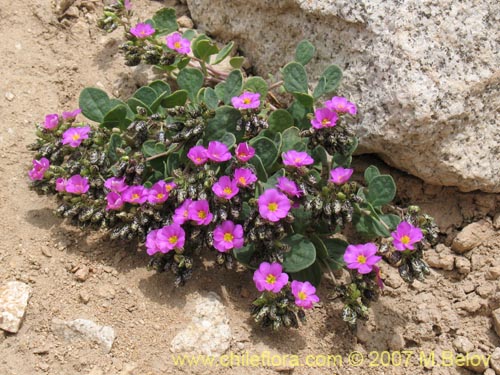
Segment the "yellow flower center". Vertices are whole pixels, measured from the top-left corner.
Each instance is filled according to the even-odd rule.
[[[203,161],[202,160],[200,157],[196,157],[196,161],[199,162]]]
[[[140,198],[139,194],[132,194],[132,199],[135,200]]]
[[[233,234],[228,232],[229,233],[225,233],[223,239],[224,237],[224,241],[229,242],[231,242],[234,238]]]
[[[80,139],[80,135],[78,134],[74,134],[72,137],[73,140],[76,140]]]
[[[227,187],[223,189],[223,192],[226,194],[230,194],[232,193],[232,189],[229,187]]]
[[[174,45],[174,47],[178,49],[181,48],[181,43],[179,42],[175,42]]]
[[[367,260],[365,256],[363,255],[359,255],[357,258],[358,263],[363,264],[365,264]]]
[[[297,163],[301,162],[301,158],[297,157],[294,159],[295,163]]]
[[[169,192],[174,188],[170,185],[166,185],[166,190]]]
[[[241,152],[239,154],[238,152],[238,156],[241,158],[244,158],[248,156],[246,153]]]
[[[187,218],[188,216],[188,210],[184,210],[183,214],[184,218]]]
[[[269,211],[274,212],[278,209],[278,207],[277,203],[273,202],[271,203],[269,203],[268,206]]]
[[[168,241],[169,241],[170,244],[174,244],[177,243],[178,239],[178,237],[174,235],[175,236],[171,236]]]
[[[246,185],[247,183],[245,177],[241,177],[237,180],[243,185]]]
[[[250,104],[251,102],[252,101],[248,98],[244,98],[243,101],[244,104]]]
[[[158,199],[162,199],[164,196],[164,194],[162,193],[158,193],[157,196]]]
[[[329,124],[330,122],[331,121],[327,119],[323,119],[321,123],[324,127],[325,126]]]
[[[302,300],[306,300],[307,298],[307,296],[305,292],[301,291],[298,294],[299,299]]]
[[[410,241],[410,240],[409,236],[405,235],[401,238],[401,242],[404,244],[408,244]]]
[[[198,213],[198,217],[201,219],[205,219],[207,217],[207,213],[204,211],[199,211]]]
[[[272,274],[268,274],[266,278],[266,282],[269,284],[274,284],[276,281],[276,276]]]

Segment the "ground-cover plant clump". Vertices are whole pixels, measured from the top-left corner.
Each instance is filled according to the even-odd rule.
[[[325,272],[335,282],[338,296],[344,301],[343,320],[354,326],[358,319],[366,319],[369,303],[376,299],[384,285],[378,264],[383,259],[397,268],[404,281],[422,280],[429,271],[422,252],[437,240],[435,223],[415,206],[404,208],[391,206],[396,190],[393,179],[372,166],[364,170],[364,183],[353,181],[352,156],[358,144],[352,124],[357,112],[356,105],[337,93],[343,72],[335,65],[327,66],[311,91],[305,66],[314,57],[315,47],[305,40],[296,47],[295,60],[285,65],[275,77],[248,76],[242,68],[243,57],[233,55],[233,42],[221,48],[207,36],[192,30],[179,30],[174,9],[162,9],[146,22],[131,23],[133,16],[130,3],[121,1],[107,8],[99,26],[110,32],[123,25],[126,40],[121,48],[127,65],[148,64],[165,73],[165,77],[140,88],[127,100],[112,99],[101,89],[87,88],[81,92],[78,109],[60,114],[49,114],[36,130],[38,138],[31,148],[35,153],[30,177],[33,189],[42,194],[55,195],[60,204],[55,212],[80,227],[108,232],[111,238],[138,243],[152,258],[151,265],[159,271],[173,271],[176,285],[183,285],[190,277],[202,255],[213,251],[221,268],[231,268],[236,260],[254,271],[253,281],[262,295],[252,303],[252,313],[256,322],[273,328],[296,327],[318,300],[316,288]],[[358,235],[353,243],[347,243],[341,235],[345,228],[353,228]],[[348,282],[335,281],[331,271],[345,269],[349,274]],[[91,123],[80,120],[83,114]]]

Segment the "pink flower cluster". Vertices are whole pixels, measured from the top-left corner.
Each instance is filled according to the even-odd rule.
[[[336,185],[341,185],[346,183],[350,178],[354,171],[353,169],[346,168],[340,167],[339,167],[332,169],[330,172],[330,178],[328,181],[333,183]]]
[[[242,225],[236,224],[229,220],[224,222],[214,230],[214,247],[220,252],[225,253],[234,248],[237,249],[243,247],[244,241],[244,234]]]
[[[253,280],[258,291],[266,291],[276,293],[280,292],[288,283],[289,279],[289,275],[283,272],[282,267],[279,263],[273,263],[263,262],[254,273]],[[319,298],[316,294],[316,288],[311,284],[308,281],[302,282],[295,280],[291,282],[291,289],[294,296],[296,305],[305,309],[309,309],[313,307],[313,304],[319,302]]]
[[[140,39],[144,39],[154,34],[155,30],[150,24],[146,23],[138,23],[137,25],[131,28],[130,29],[130,33],[136,37]]]
[[[268,189],[258,198],[258,202],[259,212],[262,217],[272,222],[276,222],[283,218],[287,216],[291,208],[291,203],[288,197],[284,194],[280,192],[276,189]]]
[[[348,101],[343,97],[333,97],[332,99],[325,102],[325,107],[316,109],[314,113],[314,118],[310,121],[314,129],[330,128],[335,126],[339,118],[339,114],[347,113],[351,115],[356,115],[357,111],[356,105]]]
[[[166,253],[177,248],[180,249],[184,247],[185,241],[185,232],[180,225],[174,223],[159,229],[154,230],[149,233],[146,238],[146,247],[148,255],[153,255],[159,252]]]
[[[84,140],[89,138],[89,134],[91,130],[90,126],[85,126],[81,127],[72,127],[66,130],[62,135],[62,145],[68,145],[73,148],[78,147]]]
[[[175,211],[173,217],[173,222],[176,224],[181,225],[190,220],[193,224],[201,226],[202,225],[209,225],[213,218],[213,215],[210,211],[209,204],[207,200],[202,200],[194,201],[187,198]]]
[[[231,100],[232,105],[237,109],[252,109],[259,108],[260,104],[260,93],[256,93],[245,91],[240,96],[234,97]]]
[[[62,122],[61,120],[68,122],[73,122],[77,116],[79,114],[83,111],[79,108],[72,111],[66,111],[62,113],[62,117],[57,114],[46,114],[44,122],[42,126],[45,130],[51,131],[57,129]]]
[[[282,153],[282,158],[284,166],[289,166],[298,168],[304,166],[310,165],[314,163],[314,160],[307,152],[303,152],[294,150],[289,150],[289,151]]]
[[[33,181],[38,180],[42,180],[44,177],[45,172],[49,169],[50,165],[50,161],[46,158],[42,158],[39,160],[34,160],[32,161],[33,165],[33,168],[28,172],[29,178]]]
[[[87,193],[90,187],[89,182],[88,184],[88,179],[79,175],[74,175],[68,179],[60,178],[56,179],[55,189],[59,192],[65,192],[77,195],[81,195]]]
[[[250,169],[244,168],[237,168],[234,173],[234,180],[227,176],[220,177],[218,181],[213,185],[212,190],[218,197],[229,200],[235,196],[239,191],[239,187],[246,187],[250,186],[257,181],[257,177]]]
[[[347,264],[347,268],[357,270],[361,274],[367,274],[373,271],[373,270],[377,271],[378,269],[375,265],[382,259],[381,256],[374,255],[379,251],[374,243],[365,243],[367,244],[350,245],[347,247],[343,257],[346,264]]]
[[[186,55],[190,53],[191,51],[191,42],[186,38],[182,38],[181,34],[177,32],[171,34],[166,37],[166,44],[168,48],[177,52],[177,53]]]
[[[393,245],[396,250],[401,251],[410,250],[414,250],[414,244],[418,242],[423,239],[423,234],[420,228],[414,226],[408,222],[404,221],[397,226],[396,231],[392,232],[391,235],[393,239]]]
[[[141,185],[128,186],[125,182],[125,177],[119,178],[113,177],[106,180],[104,185],[109,191],[106,197],[107,201],[107,210],[118,210],[122,208],[125,203],[141,205],[147,202],[153,205],[165,203],[164,202],[168,199],[169,193],[176,185],[172,182],[168,183],[162,180],[158,181],[149,189],[148,189]]]
[[[218,141],[211,141],[207,148],[201,145],[193,146],[188,152],[187,156],[194,164],[199,166],[204,164],[209,161],[220,163],[230,160],[232,156],[228,148],[225,144]],[[241,162],[245,162],[251,159],[255,154],[255,149],[247,143],[241,143],[236,147],[235,154],[236,158]]]

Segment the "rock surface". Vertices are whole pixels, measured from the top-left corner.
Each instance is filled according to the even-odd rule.
[[[402,1],[286,0],[188,0],[187,4],[198,27],[221,39],[236,40],[247,57],[252,60],[259,74],[276,73],[279,67],[292,60],[295,47],[300,40],[308,38],[317,48],[315,59],[306,67],[313,82],[331,62],[344,69],[345,76],[341,90],[360,106],[358,131],[362,153],[378,153],[385,161],[432,184],[457,186],[464,191],[479,189],[491,192],[500,192],[500,165],[498,161],[498,149],[500,145],[500,131],[497,108],[500,103],[499,41],[496,26],[500,12],[500,3],[486,0],[457,2],[450,0]]]
[[[225,310],[225,308],[217,294],[211,292],[204,296],[198,296],[195,301],[192,314],[192,320],[187,327],[178,333],[171,342],[171,351],[175,353],[184,353],[201,354],[213,356],[221,355],[229,349],[231,338],[231,330]]]
[[[478,222],[467,225],[454,239],[452,245],[452,249],[457,253],[461,254],[473,249],[475,247],[479,245],[487,238],[491,235],[491,231],[490,224],[483,220]]]
[[[113,328],[109,326],[101,326],[92,321],[84,319],[78,319],[71,321],[66,321],[55,318],[52,321],[52,331],[57,335],[62,337],[69,342],[82,340],[95,342],[100,345],[104,353],[110,353],[115,337],[115,332]]]
[[[25,313],[29,299],[31,295],[31,287],[24,283],[16,281],[11,281],[0,286],[0,329],[12,333],[17,333],[21,326]]]

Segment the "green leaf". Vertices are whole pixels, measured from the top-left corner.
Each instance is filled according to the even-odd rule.
[[[305,70],[303,66],[299,63],[295,62],[291,62],[282,69],[282,73],[284,82],[284,86],[285,90],[291,93],[298,92],[308,93],[308,84],[307,75]]]
[[[166,108],[172,108],[178,106],[182,106],[186,103],[188,96],[188,92],[184,90],[178,90],[168,96],[162,100],[161,105]]]
[[[198,58],[208,63],[211,55],[217,54],[219,51],[215,43],[208,39],[203,39],[199,40],[197,39],[192,43],[193,54]]]
[[[295,96],[294,97],[305,107],[308,108],[312,108],[314,104],[314,100],[312,96],[308,94],[296,92],[292,94]]]
[[[158,153],[156,150],[156,146],[157,142],[154,140],[149,140],[145,142],[144,142],[141,148],[141,151],[146,158],[149,157],[156,155]]]
[[[316,99],[322,96],[322,95],[331,94],[336,91],[339,86],[342,79],[342,72],[340,68],[335,65],[331,65],[325,70],[320,78],[316,87],[313,95]]]
[[[314,160],[321,163],[324,168],[328,168],[329,164],[328,159],[328,154],[324,147],[320,145],[319,145],[311,152],[311,156],[315,159]]]
[[[243,247],[239,249],[233,249],[233,254],[236,259],[241,263],[251,269],[255,269],[255,267],[252,267],[250,264],[252,257],[255,252],[255,248],[253,243]]]
[[[278,150],[272,140],[268,138],[264,137],[259,137],[254,139],[249,142],[251,146],[255,148],[256,156],[257,154],[260,158],[266,171],[270,169],[270,168],[278,158]]]
[[[223,100],[225,104],[230,104],[232,98],[241,94],[242,89],[243,79],[242,74],[240,70],[233,70],[228,76],[223,86],[224,88],[224,96]]]
[[[196,31],[191,29],[186,29],[182,35],[182,37],[191,41],[195,38],[196,34]]]
[[[379,215],[380,219],[384,222],[386,223],[386,224],[390,229],[391,230],[395,230],[398,225],[401,221],[401,219],[398,215],[390,214],[382,214],[384,215]]]
[[[344,265],[343,256],[348,245],[347,242],[340,239],[335,238],[331,238],[321,237],[315,234],[311,234],[310,237],[316,248],[317,257],[327,264],[332,269],[341,269]]]
[[[335,153],[332,158],[332,168],[335,168],[340,166],[343,167],[349,167],[352,161],[352,156],[350,155],[344,155],[337,153]]]
[[[161,80],[156,80],[149,84],[149,87],[156,91],[157,97],[158,97],[165,94],[166,92],[168,96],[171,92],[171,89],[169,85],[165,82]]]
[[[302,139],[299,135],[300,131],[298,128],[294,127],[290,127],[285,130],[284,130],[282,134],[283,140],[282,147],[280,151],[281,153],[294,149],[293,147],[298,143],[303,141],[302,140]]]
[[[189,63],[191,60],[191,58],[189,57],[184,57],[186,58],[181,58],[176,64],[177,69],[180,70],[184,69]]]
[[[389,237],[390,233],[379,221],[370,215],[366,215],[355,213],[353,216],[353,221],[355,224],[355,228],[358,233],[362,236],[369,239],[380,236],[381,237]]]
[[[135,98],[148,106],[146,107],[151,107],[151,106],[155,101],[158,96],[158,95],[154,89],[150,87],[145,86],[140,88],[134,93],[133,98]]]
[[[300,234],[294,234],[285,238],[281,241],[289,246],[291,250],[284,254],[283,268],[285,272],[297,272],[302,270],[313,264],[316,258],[316,251],[312,242],[307,238]]]
[[[260,94],[260,97],[261,103],[264,102],[268,92],[268,84],[263,78],[256,76],[247,79],[244,84],[242,88],[246,91],[249,91]]]
[[[230,59],[229,62],[231,66],[232,67],[236,69],[240,69],[244,62],[244,57],[239,56],[235,56]]]
[[[277,133],[282,132],[289,128],[290,128],[294,125],[292,117],[288,111],[281,109],[279,109],[272,112],[268,119],[269,127],[270,130]]]
[[[305,65],[313,58],[315,51],[315,47],[309,41],[305,40],[302,40],[297,46],[295,53],[295,61],[303,65]]]
[[[311,211],[306,210],[303,208],[294,208],[296,209],[292,209],[292,213],[295,219],[292,225],[295,232],[304,234],[307,229],[308,229],[311,224],[310,220],[311,220],[312,215]]]
[[[312,108],[307,108],[302,105],[297,99],[292,104],[287,110],[291,115],[294,120],[295,126],[303,130],[311,128],[311,123],[307,115],[312,112]]]
[[[227,106],[223,106],[218,108],[215,112],[215,116],[209,120],[205,129],[205,134],[204,138],[205,144],[212,140],[218,140],[225,135],[226,131],[227,132],[233,133],[237,139],[241,136],[242,132],[236,132],[236,125],[237,121],[241,118],[241,113],[236,109],[232,107]]]
[[[108,155],[110,159],[111,163],[115,163],[118,159],[118,156],[116,152],[116,149],[122,146],[122,139],[120,135],[115,133],[111,135],[110,140],[108,146]]]
[[[277,183],[278,183],[278,178],[281,177],[285,176],[285,172],[284,169],[281,168],[268,178],[266,182],[262,184],[263,189],[265,190],[269,189],[273,189],[275,188]]]
[[[111,129],[115,127],[124,130],[129,126],[131,122],[127,117],[127,107],[123,104],[119,104],[108,112],[104,117],[103,121],[101,126]]]
[[[298,272],[290,274],[292,280],[296,280],[304,282],[308,281],[317,288],[320,283],[322,276],[322,269],[317,259],[312,265]]]
[[[251,158],[248,162],[248,163],[252,164],[255,168],[256,173],[259,180],[264,183],[267,181],[268,177],[267,173],[259,156],[255,154],[255,156]]]
[[[216,65],[223,61],[231,52],[233,48],[234,44],[234,42],[231,42],[228,44],[220,50],[212,64],[212,65]]]
[[[204,100],[208,107],[208,108],[213,110],[217,108],[219,103],[219,99],[214,89],[208,86],[205,90],[204,95]]]
[[[83,115],[89,119],[96,122],[102,122],[106,113],[113,108],[113,104],[111,103],[107,93],[102,90],[95,88],[88,87],[82,90],[80,94],[79,101],[79,106],[82,110]]]
[[[219,139],[219,143],[220,142],[224,144],[230,149],[236,144],[236,138],[233,133],[227,132]]]
[[[364,174],[364,178],[367,184],[369,184],[373,178],[380,175],[380,172],[376,166],[372,165],[365,170]]]
[[[157,33],[168,34],[178,30],[178,25],[176,19],[176,14],[175,9],[171,8],[164,8],[155,13],[153,17],[154,25]]]
[[[131,97],[127,102],[127,104],[135,115],[136,114],[138,113],[137,107],[141,107],[147,110],[148,114],[152,114],[152,111],[147,104],[136,98],[135,97]]]
[[[368,188],[368,192],[366,195],[367,199],[372,205],[376,207],[384,205],[390,203],[394,199],[396,192],[396,186],[393,179],[390,175],[380,175],[372,178],[369,184]]]
[[[204,76],[202,72],[197,69],[191,68],[185,68],[178,73],[177,82],[180,88],[186,90],[191,101],[192,102],[196,102],[196,95],[203,85],[204,80]]]

